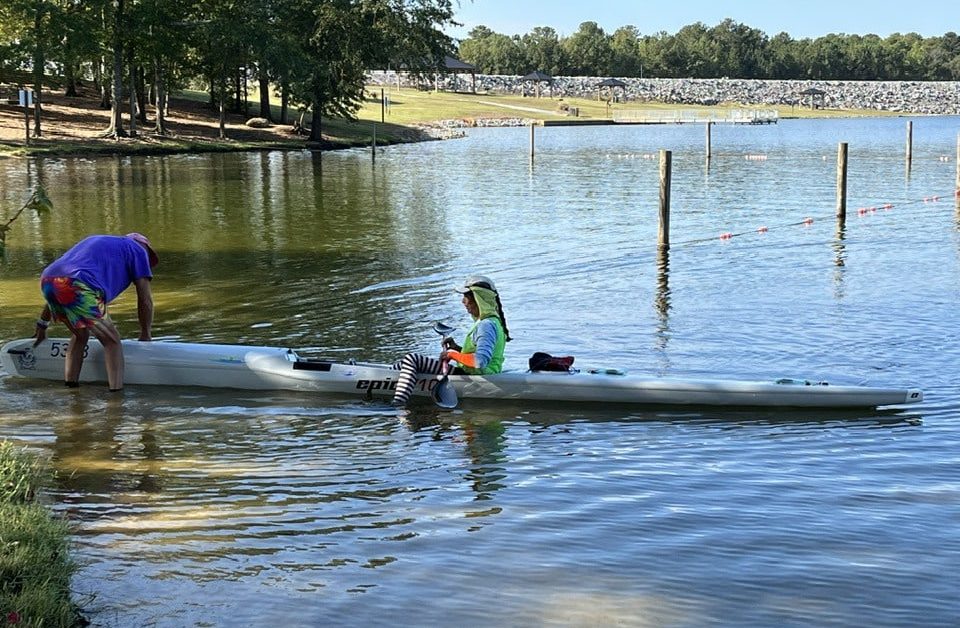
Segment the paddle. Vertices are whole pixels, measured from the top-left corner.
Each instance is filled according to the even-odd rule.
[[[431,391],[431,395],[433,400],[437,406],[446,409],[452,409],[457,407],[458,403],[458,398],[455,388],[449,383],[448,376],[450,369],[449,361],[443,364],[442,370],[435,385]],[[432,329],[442,336],[446,337],[456,329],[439,321],[435,321]]]

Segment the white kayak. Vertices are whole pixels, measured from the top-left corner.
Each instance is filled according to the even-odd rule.
[[[765,381],[671,378],[629,374],[617,369],[584,369],[562,372],[505,371],[499,374],[482,376],[452,375],[448,379],[461,399],[492,399],[677,405],[849,408],[912,404],[924,400],[920,389],[838,385],[817,381],[788,378]],[[170,342],[144,342],[124,340],[125,384],[144,385],[189,386],[259,390],[287,390],[387,397],[395,390],[398,372],[385,364],[347,362],[303,357],[291,348]],[[34,348],[32,338],[11,341],[0,349],[0,363],[8,375],[62,381],[68,339],[48,339]],[[106,382],[103,350],[98,341],[91,340],[81,373],[81,382]],[[415,395],[429,396],[438,376],[424,376],[416,382]]]

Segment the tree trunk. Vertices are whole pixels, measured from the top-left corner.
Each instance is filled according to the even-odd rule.
[[[241,86],[240,73],[238,69],[234,74],[234,100],[232,110],[238,113],[242,111],[241,106]]]
[[[242,112],[245,120],[249,118],[249,108],[248,79],[246,66],[244,66],[241,79],[242,80],[243,98],[243,103]]]
[[[45,62],[41,41],[42,14],[38,6],[35,12],[34,29],[34,34],[36,41],[34,51],[33,66],[34,86],[33,84],[34,114],[34,137],[41,137],[42,133],[41,127],[43,70]]]
[[[268,78],[264,74],[262,69],[259,79],[260,107],[260,117],[261,117],[273,122],[272,113],[270,103],[270,86]],[[261,63],[261,69],[263,66]]]
[[[219,118],[219,139],[224,140],[226,139],[225,126],[225,110],[226,88],[226,78],[222,77],[220,81]]]
[[[95,78],[100,94],[100,109],[111,109],[111,103],[109,81],[104,71],[106,68],[106,61],[105,57],[101,56],[95,66]]]
[[[283,124],[287,124],[287,120],[289,101],[289,90],[287,82],[284,80],[281,86],[281,100],[280,123]]]
[[[309,141],[318,142],[322,141],[322,128],[320,103],[315,99],[312,110],[311,127]]]
[[[111,122],[106,132],[107,136],[117,138],[126,136],[122,122],[122,112],[123,50],[122,39],[124,0],[116,0],[115,14],[113,28],[113,81],[111,105]]]
[[[145,72],[143,66],[138,65],[136,69],[136,94],[139,113],[138,119],[142,127],[146,128],[148,122],[146,90],[145,85]]]
[[[66,97],[78,97],[76,63],[71,61],[64,63],[64,70],[66,87],[65,92]]]
[[[161,136],[165,136],[167,132],[165,121],[166,109],[166,94],[165,81],[162,66],[156,58],[154,60],[154,86],[156,114],[156,120],[155,133]]]
[[[136,71],[136,67],[134,63],[134,54],[132,44],[127,51],[128,57],[129,96],[130,120],[130,129],[129,134],[131,138],[137,136],[137,116]]]

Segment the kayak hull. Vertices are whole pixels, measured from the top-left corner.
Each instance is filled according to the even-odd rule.
[[[570,372],[509,371],[489,376],[450,375],[449,380],[461,399],[501,399],[505,400],[674,405],[852,408],[912,404],[923,400],[923,392],[917,389],[835,385],[796,379],[749,381],[719,379],[666,378],[627,374],[613,368]],[[143,385],[194,386],[256,390],[287,390],[381,397],[392,396],[399,373],[388,365],[307,359],[290,348],[168,342],[144,342],[124,340],[125,384]],[[32,338],[9,342],[0,349],[0,363],[11,376],[62,381],[68,339],[49,339],[34,348]],[[81,382],[106,382],[106,374],[100,342],[90,341],[81,374]],[[418,380],[413,394],[427,396],[436,383],[436,376],[425,376]]]

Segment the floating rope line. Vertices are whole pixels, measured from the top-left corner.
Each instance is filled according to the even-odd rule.
[[[799,226],[809,227],[814,224],[816,218],[808,216],[799,221],[780,224],[772,226],[762,225],[752,230],[736,232],[723,232],[716,236],[699,238],[670,243],[671,247],[676,246],[695,245],[709,242],[728,241],[734,238],[749,235],[763,235],[770,231]],[[888,211],[896,207],[907,207],[915,205],[923,205],[936,203],[944,199],[944,195],[935,195],[916,199],[909,199],[896,204],[892,203],[857,208],[857,215],[862,217],[874,213],[880,210]],[[823,220],[836,219],[835,215],[817,218],[817,220]],[[953,192],[954,197],[960,198],[960,188]]]

